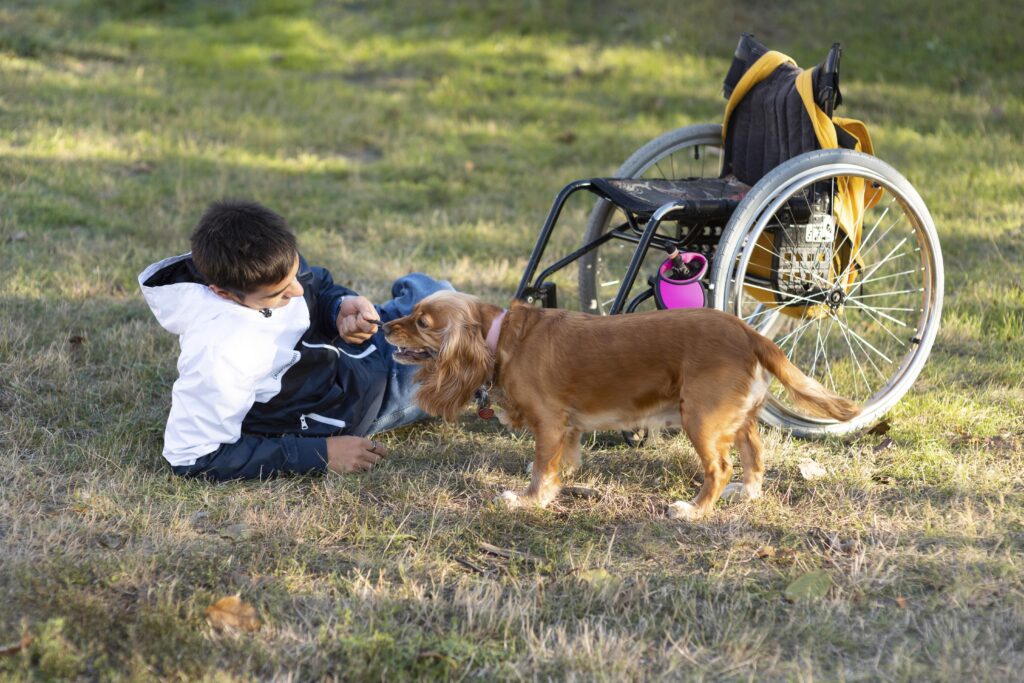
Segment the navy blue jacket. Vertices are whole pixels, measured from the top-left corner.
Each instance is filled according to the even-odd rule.
[[[303,298],[294,298],[267,318],[260,312],[223,299],[212,292],[192,264],[190,253],[155,263],[138,276],[143,293],[160,324],[179,337],[181,347],[163,453],[176,473],[215,479],[264,478],[279,473],[304,473],[326,469],[326,437],[334,435],[365,435],[381,407],[393,359],[381,330],[361,346],[341,341],[335,324],[342,297],[356,292],[335,283],[326,269],[309,266],[301,257],[297,278],[304,290]],[[387,311],[380,311],[382,321],[387,322]]]

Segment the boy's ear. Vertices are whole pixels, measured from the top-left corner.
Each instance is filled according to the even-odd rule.
[[[238,296],[216,285],[211,284],[207,286],[218,296],[225,299],[240,304]]]

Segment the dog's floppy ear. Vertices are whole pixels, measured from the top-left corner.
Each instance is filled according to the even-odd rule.
[[[462,409],[487,378],[492,362],[492,357],[486,346],[479,306],[471,304],[452,310],[437,357],[434,362],[424,366],[416,376],[421,385],[416,395],[416,403],[428,413],[441,416],[448,421],[454,421]]]

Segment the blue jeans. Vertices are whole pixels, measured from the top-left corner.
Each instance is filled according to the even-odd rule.
[[[426,418],[428,414],[415,405],[413,399],[417,386],[413,380],[418,366],[398,364],[393,358],[394,347],[386,342],[381,328],[375,335],[374,343],[386,351],[389,362],[389,378],[384,400],[378,413],[368,431],[370,435],[408,425]],[[408,315],[415,304],[427,296],[438,291],[455,291],[449,282],[436,280],[420,273],[412,273],[395,281],[392,288],[392,300],[377,307],[381,321],[386,322]]]

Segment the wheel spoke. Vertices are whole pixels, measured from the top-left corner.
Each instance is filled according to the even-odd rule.
[[[906,242],[908,238],[904,238],[879,262],[869,270],[865,277],[869,278],[883,265],[890,260],[895,260],[900,258],[906,253],[901,253],[896,256],[892,255]]]
[[[878,367],[868,350],[858,338],[852,335],[852,330],[849,331],[853,339],[863,351],[866,359],[877,373],[884,379],[886,377],[886,373],[882,369]],[[846,330],[850,329],[841,324],[840,329]]]
[[[831,382],[833,391],[837,391],[837,386],[833,376],[828,356],[828,351],[825,345],[834,327],[835,321],[834,317],[830,316],[829,328],[822,340],[822,344],[823,358],[827,375],[827,376]]]
[[[890,358],[876,348],[847,325],[847,329],[850,334],[878,355],[892,365],[893,362]]]
[[[863,310],[869,317],[894,339],[903,346],[907,345],[901,338],[890,330],[879,317],[874,314],[869,308],[864,307],[860,307],[859,310]],[[895,321],[904,327],[908,327],[907,325],[899,321]]]
[[[848,302],[855,308],[871,313],[877,313],[878,316],[882,317],[902,326],[907,328],[907,324],[885,313],[879,312],[882,309],[862,305],[855,301]],[[910,311],[914,309],[899,309]]]
[[[823,302],[793,294],[788,293],[764,287],[747,282],[744,282],[742,287],[747,288],[747,287],[774,294],[780,295],[798,302],[808,302],[815,305],[821,305]],[[787,306],[790,302],[781,305],[781,307]]]
[[[915,293],[913,292],[923,291],[923,288],[919,288],[915,289],[895,290],[885,292],[876,293],[854,296],[848,296],[846,300],[856,300],[858,301],[869,298],[875,298],[883,296],[888,296],[900,294]]]
[[[794,335],[804,330],[816,320],[812,318],[787,334],[775,342],[780,348]],[[796,342],[794,340],[794,348]]]
[[[924,269],[912,269],[897,273],[875,277],[870,279],[858,279],[857,285],[863,285],[871,282],[875,282],[904,275],[912,274],[916,272],[920,272]]]
[[[874,392],[861,363],[850,341],[850,336],[842,325],[838,325],[844,339],[849,349],[851,358],[853,359],[864,383],[870,397]]]

